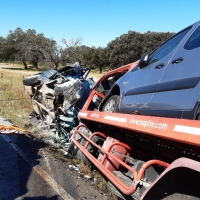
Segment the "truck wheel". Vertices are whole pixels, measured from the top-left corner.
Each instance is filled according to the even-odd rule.
[[[41,74],[37,74],[33,75],[29,77],[27,77],[23,79],[23,83],[24,85],[33,86],[37,85],[40,81],[39,82],[38,78],[40,75]]]
[[[107,101],[103,107],[102,111],[105,112],[110,112],[111,113],[116,112],[118,104],[119,104],[119,96],[118,95],[114,95],[110,97]]]
[[[175,193],[173,194],[168,196],[162,199],[163,200],[200,200],[200,198],[195,197],[187,195],[179,194],[180,193]]]

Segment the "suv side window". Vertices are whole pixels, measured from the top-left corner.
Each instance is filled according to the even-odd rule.
[[[191,50],[195,48],[200,47],[200,27],[198,27],[190,37],[184,46],[185,49],[187,50]]]
[[[149,65],[156,62],[169,54],[179,43],[189,31],[191,28],[192,27],[188,28],[177,34],[168,40],[163,44],[154,52],[150,55],[149,59],[148,64]]]

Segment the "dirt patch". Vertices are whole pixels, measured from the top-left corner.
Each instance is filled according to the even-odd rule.
[[[4,63],[0,63],[0,68],[1,72],[5,72],[7,73],[12,72],[13,74],[13,70],[16,74],[23,74],[27,76],[32,75],[40,72],[38,71],[27,71],[21,68],[18,68],[12,65],[11,65]]]

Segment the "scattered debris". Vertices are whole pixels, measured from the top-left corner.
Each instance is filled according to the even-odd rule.
[[[93,180],[95,184],[99,181],[97,180],[99,179],[95,178]]]
[[[84,175],[84,178],[89,179],[91,179],[91,177],[87,175]]]
[[[64,149],[60,149],[60,150],[64,156],[67,156],[68,154],[68,152],[63,150]]]
[[[75,171],[79,171],[79,168],[73,165],[69,165],[69,168],[75,170]]]

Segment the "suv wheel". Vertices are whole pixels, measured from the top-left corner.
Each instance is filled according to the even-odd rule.
[[[103,107],[102,111],[104,112],[108,112],[113,113],[111,112],[116,112],[118,104],[119,104],[119,96],[118,95],[114,95],[110,97],[107,101]]]

